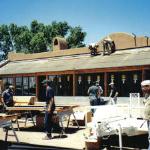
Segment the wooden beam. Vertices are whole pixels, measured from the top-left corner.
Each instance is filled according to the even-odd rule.
[[[36,96],[38,100],[39,94],[39,79],[37,75],[36,78]]]
[[[73,96],[76,96],[76,74],[74,72],[73,77]]]
[[[47,74],[46,76],[46,80],[50,79],[49,78]]]
[[[13,77],[13,82],[14,90],[14,94],[15,96],[16,86],[16,79],[17,78]]]
[[[105,68],[100,68],[88,69],[76,70],[76,74],[87,73],[93,73],[108,72],[115,72],[130,71],[138,71],[144,69],[149,69],[150,67],[150,65],[146,65],[142,66],[129,66],[119,67]]]
[[[145,80],[146,76],[146,72],[145,69],[142,69],[142,81]]]
[[[104,74],[104,96],[107,96],[107,89],[108,91],[107,86],[107,76],[108,78],[107,73],[106,71]]]

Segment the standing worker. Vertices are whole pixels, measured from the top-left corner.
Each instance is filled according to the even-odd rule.
[[[148,130],[148,134],[149,134],[148,138],[149,144],[148,150],[150,150],[150,80],[145,80],[141,82],[141,85],[142,91],[145,97],[144,102],[145,106],[144,111],[144,119],[147,120]]]
[[[44,125],[45,123],[46,136],[42,139],[47,140],[52,139],[52,133],[51,135],[53,125],[52,116],[53,118],[53,113],[55,109],[54,93],[54,92],[51,86],[51,81],[47,80],[45,80],[42,82],[45,87],[46,85],[46,109],[45,118]]]
[[[13,95],[14,95],[13,86],[11,85],[8,86],[7,84],[5,91],[2,93],[2,101],[4,106],[10,107],[14,106]]]
[[[111,91],[110,89],[110,95],[109,95],[111,102],[111,104],[116,104],[117,102],[118,93],[116,88],[113,82],[112,82],[109,84],[110,86]]]

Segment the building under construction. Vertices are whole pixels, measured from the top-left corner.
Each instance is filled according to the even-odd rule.
[[[36,95],[41,102],[46,91],[45,90],[41,83],[44,79],[48,79],[52,81],[56,96],[86,96],[88,88],[94,81],[98,81],[102,87],[104,91],[104,96],[108,96],[109,90],[109,83],[114,82],[118,90],[120,97],[125,97],[129,96],[129,93],[141,93],[141,89],[140,84],[142,80],[146,79],[150,79],[150,39],[147,37],[138,37],[132,34],[122,33],[115,33],[108,36],[96,43],[97,47],[94,51],[94,56],[91,49],[87,47],[68,49],[67,43],[65,39],[57,37],[53,39],[53,51],[45,52],[44,53],[28,54],[11,52],[8,56],[8,60],[4,63],[1,64],[0,73],[0,77],[5,85],[6,81],[7,82],[15,86],[15,95],[25,96],[30,95]],[[104,52],[104,40],[108,38],[113,41],[114,45],[112,53]],[[111,45],[107,44],[106,50],[108,50]]]

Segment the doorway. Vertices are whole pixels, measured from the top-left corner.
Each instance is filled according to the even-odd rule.
[[[46,76],[39,76],[38,79],[38,94],[39,92],[38,96],[38,100],[41,101],[45,101],[46,93],[46,88],[47,87],[43,86],[42,81],[46,79]]]

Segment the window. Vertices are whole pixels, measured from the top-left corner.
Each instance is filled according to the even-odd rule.
[[[6,78],[9,80],[7,80],[9,84],[13,85],[14,83],[13,78],[11,77]]]
[[[3,81],[4,87],[7,83],[8,84],[11,85],[9,84],[13,85],[14,83],[13,78],[11,77],[7,77],[2,79]]]
[[[23,77],[23,95],[28,95],[29,94],[29,90],[28,86],[29,82],[29,78],[27,77]]]
[[[29,77],[29,95],[36,95],[36,81],[35,77]]]
[[[20,96],[23,94],[22,91],[22,77],[16,77],[16,86],[15,95]]]
[[[2,80],[4,85],[4,87],[7,82],[7,78],[3,78]]]
[[[16,77],[16,90],[15,95],[20,96],[24,96],[22,95],[26,96],[31,95],[29,96],[33,95],[36,95],[36,82],[35,77]]]

